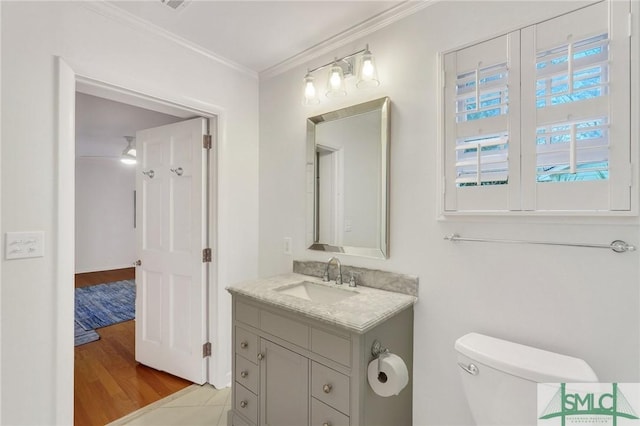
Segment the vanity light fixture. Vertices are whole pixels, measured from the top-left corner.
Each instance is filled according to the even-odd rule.
[[[314,83],[314,78],[308,71],[304,79],[304,104],[307,105],[318,104],[320,101],[317,95],[317,92]]]
[[[120,160],[123,164],[132,165],[137,163],[136,157],[135,137],[131,136],[123,136],[127,141],[127,146],[123,151]]]
[[[330,69],[327,82],[326,97],[337,97],[346,96],[347,92],[346,92],[344,72],[342,66],[338,64],[337,58],[336,57]]]
[[[377,72],[375,64],[375,60],[369,49],[367,44],[365,51],[362,56],[361,61],[361,65],[358,72],[358,81],[356,85],[357,89],[358,88],[378,87],[380,83],[378,79]]]
[[[329,72],[327,77],[326,92],[326,97],[338,97],[347,95],[345,83],[345,78],[354,75],[355,62],[359,61],[356,75],[358,79],[356,87],[360,89],[380,86],[379,82],[374,58],[369,49],[368,43],[366,48],[340,58],[336,58],[331,62],[307,71],[304,80],[304,94],[303,105],[310,105],[317,104],[320,102],[314,80],[313,73],[323,69],[329,68]]]

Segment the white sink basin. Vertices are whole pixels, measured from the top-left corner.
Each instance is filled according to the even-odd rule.
[[[275,289],[277,292],[302,299],[320,303],[324,303],[328,304],[335,303],[358,294],[358,291],[352,291],[310,282],[306,281],[296,283],[287,285]]]

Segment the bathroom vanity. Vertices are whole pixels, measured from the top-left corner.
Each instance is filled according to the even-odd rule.
[[[232,408],[229,414],[229,424],[236,426],[266,425],[279,426],[412,425],[412,366],[413,305],[418,298],[412,295],[361,286],[355,288],[323,282],[320,278],[293,273],[276,277],[235,285],[228,288],[233,297],[233,333]],[[367,367],[374,358],[371,348],[376,340],[406,363],[409,374],[409,384],[397,395],[383,398],[374,393],[367,380]]]

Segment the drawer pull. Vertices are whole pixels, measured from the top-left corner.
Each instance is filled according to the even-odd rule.
[[[248,375],[248,371],[244,370],[246,371],[241,371],[240,375],[242,378],[246,378]]]
[[[330,422],[326,422],[321,426],[332,426]]]
[[[332,385],[330,384],[326,384],[324,385],[323,386],[323,392],[328,394],[329,393],[330,393],[332,389]]]
[[[257,358],[259,360],[265,359],[264,358],[264,354],[262,353],[258,353]]]
[[[243,341],[240,343],[240,347],[243,349],[246,349],[248,347],[248,343],[247,341]]]
[[[242,400],[240,403],[240,407],[242,408],[246,408],[248,404],[249,403],[245,400]]]

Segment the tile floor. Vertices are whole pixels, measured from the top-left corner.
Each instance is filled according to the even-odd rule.
[[[198,426],[202,425],[217,426],[227,426],[227,413],[231,407],[230,388],[218,390],[210,385],[206,384],[202,386],[192,385],[180,391],[113,422],[106,426],[122,426],[127,425],[150,426],[170,426],[174,425],[187,426]]]

